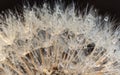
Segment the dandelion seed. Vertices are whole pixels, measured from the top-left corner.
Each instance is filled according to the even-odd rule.
[[[109,18],[107,16],[104,20],[106,21],[103,24],[101,20],[102,18],[99,20],[99,16],[95,17],[92,11],[82,17],[83,15],[79,14],[78,16],[75,16],[74,5],[73,8],[67,8],[63,13],[63,10],[58,8],[60,7],[56,5],[56,11],[51,14],[46,5],[44,5],[44,7],[39,10],[38,11],[39,7],[33,8],[37,10],[37,11],[32,10],[28,10],[26,7],[24,10],[24,22],[18,21],[20,20],[13,18],[14,15],[10,16],[2,21],[0,28],[0,75],[119,75],[120,73],[120,39],[119,28],[113,32],[112,31],[112,26],[113,22],[108,22]],[[40,13],[38,14],[36,16],[36,13]],[[104,27],[102,30],[102,26]]]

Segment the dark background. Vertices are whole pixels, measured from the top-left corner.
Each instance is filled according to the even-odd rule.
[[[85,5],[87,4],[92,5],[100,11],[98,12],[102,15],[106,15],[107,14],[111,15],[111,17],[113,17],[117,19],[120,19],[120,0],[64,0],[62,1],[65,3],[65,7],[66,6],[72,2],[73,1],[76,3],[76,7],[79,8],[87,6]],[[0,13],[3,11],[5,11],[9,9],[14,10],[12,11],[16,10],[20,12],[21,12],[22,7],[23,3],[28,2],[30,5],[31,6],[35,3],[38,5],[42,4],[43,2],[44,1],[48,2],[52,4],[53,4],[55,3],[53,2],[58,0],[26,0],[28,1],[24,0],[0,0]]]

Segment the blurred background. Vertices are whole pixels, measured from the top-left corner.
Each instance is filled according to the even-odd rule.
[[[74,1],[76,5],[76,8],[81,9],[85,7],[86,7],[87,4],[91,6],[93,6],[93,7],[98,9],[100,15],[104,15],[108,14],[112,17],[116,19],[120,20],[120,0],[60,0],[63,1],[65,4],[65,6],[69,5],[70,3]],[[36,5],[40,5],[43,4],[44,1],[49,3],[54,4],[54,1],[59,1],[57,0],[0,0],[0,13],[3,11],[7,11],[9,9],[13,11],[13,12],[17,10],[19,12],[23,12],[21,11],[22,9],[23,3],[29,3],[31,7],[32,6],[33,6],[34,3],[36,3]],[[53,6],[52,4],[51,7]]]

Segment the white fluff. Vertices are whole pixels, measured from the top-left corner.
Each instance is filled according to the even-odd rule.
[[[0,32],[0,61],[1,67],[0,65],[1,74],[6,75],[41,75],[39,74],[46,75],[54,75],[52,74],[57,73],[60,75],[119,75],[120,73],[120,30],[119,26],[116,30],[112,31],[112,27],[114,24],[114,22],[110,22],[108,17],[106,17],[102,22],[100,16],[95,16],[96,11],[92,10],[87,14],[83,16],[80,13],[79,16],[75,16],[74,7],[69,7],[64,11],[60,10],[58,5],[56,5],[55,12],[52,14],[48,13],[51,11],[46,8],[46,4],[42,9],[35,7],[36,11],[32,9],[30,10],[26,8],[24,10],[24,20],[23,22],[18,19],[12,14],[12,15],[8,13],[9,15],[10,16],[5,18],[7,19],[1,20],[0,19],[1,23],[0,28],[2,29]],[[95,46],[93,46],[87,47],[89,43],[91,45],[95,44]],[[102,26],[100,25],[104,25],[103,29],[101,28]],[[89,49],[93,47],[92,51]]]

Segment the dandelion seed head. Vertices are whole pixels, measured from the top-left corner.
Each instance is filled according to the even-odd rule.
[[[43,8],[39,9],[40,8],[36,7],[33,9],[29,9],[25,8],[24,11],[24,20],[22,23],[18,18],[17,20],[13,14],[3,20],[1,20],[0,31],[0,70],[5,73],[3,74],[6,75],[57,75],[55,74],[62,75],[112,75],[116,75],[120,74],[120,60],[119,56],[120,50],[120,45],[119,28],[117,28],[113,33],[112,30],[112,26],[113,22],[110,22],[108,17],[106,17],[102,22],[99,16],[95,16],[92,9],[88,14],[84,15],[79,14],[78,16],[75,16],[75,10],[74,6],[70,7],[68,7],[65,11],[61,10],[59,5],[56,5],[55,11],[52,14],[48,8],[47,7],[44,3]]]

